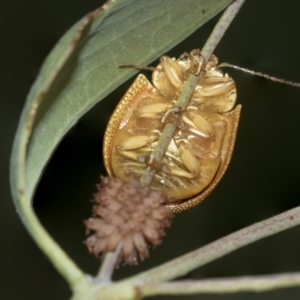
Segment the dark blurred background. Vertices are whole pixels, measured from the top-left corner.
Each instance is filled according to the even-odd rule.
[[[151,252],[151,257],[137,267],[122,267],[115,272],[114,278],[119,279],[146,269],[209,243],[223,236],[292,208],[300,204],[300,189],[299,185],[300,153],[299,131],[300,127],[300,89],[281,85],[232,70],[227,70],[236,81],[238,92],[238,101],[243,107],[236,145],[231,164],[224,178],[210,197],[199,206],[176,217],[161,246]],[[21,1],[12,0],[0,2],[1,62],[1,101],[0,118],[2,134],[1,143],[1,229],[0,282],[1,299],[69,299],[71,294],[66,283],[31,239],[18,218],[10,195],[8,173],[9,158],[14,135],[25,98],[45,57],[64,32],[86,13],[97,8],[103,1],[91,0],[40,1],[36,0]],[[84,238],[83,220],[89,217],[91,209],[91,198],[100,173],[104,173],[101,156],[102,138],[106,123],[113,108],[131,83],[132,79],[95,107],[74,127],[61,143],[49,164],[38,188],[34,202],[35,209],[45,227],[84,271],[95,275],[100,263],[87,252],[82,242]],[[225,61],[286,79],[300,82],[299,2],[291,0],[250,0],[245,4],[215,52],[221,61]],[[187,278],[204,278],[300,271],[300,226],[263,240],[234,252],[189,274]],[[261,294],[247,293],[232,295],[206,295],[175,298],[182,299],[229,300],[300,299],[300,288],[278,290]],[[216,22],[216,17],[167,54],[177,56],[183,52],[202,46]],[[158,297],[155,299],[171,299],[171,297]]]

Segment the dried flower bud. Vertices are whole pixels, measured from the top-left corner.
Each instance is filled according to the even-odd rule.
[[[122,243],[121,259],[127,264],[136,264],[138,259],[143,260],[149,256],[148,245],[159,245],[164,234],[164,228],[169,226],[172,216],[172,212],[162,204],[166,202],[167,197],[164,192],[152,189],[148,187],[141,187],[138,180],[132,176],[128,182],[116,178],[102,177],[101,185],[98,185],[98,191],[94,196],[93,217],[85,221],[85,225],[88,233],[92,230],[93,234],[88,237],[85,243],[89,251],[98,256],[110,251],[114,251],[119,243]]]

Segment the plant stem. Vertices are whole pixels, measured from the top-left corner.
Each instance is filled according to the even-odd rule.
[[[168,262],[149,271],[143,272],[124,281],[134,284],[159,282],[173,279],[184,275],[193,270],[219,258],[231,252],[249,244],[300,224],[300,207],[298,207],[271,218],[255,224],[220,239],[197,250],[193,251],[173,260]]]
[[[141,285],[137,287],[142,297],[157,295],[187,295],[203,293],[223,294],[226,293],[249,292],[262,292],[272,290],[279,288],[295,287],[300,285],[300,272],[294,272],[296,273],[274,274],[270,275],[237,277],[222,279],[207,279],[196,281],[179,281],[168,283],[157,283]]]
[[[236,0],[225,10],[222,16],[218,22],[215,26],[210,36],[207,40],[201,52],[206,61],[209,59],[216,47],[227,30],[227,29],[239,11],[242,5],[244,4],[245,0]]]
[[[91,14],[82,19],[74,30],[73,35],[70,39],[70,43],[65,47],[64,51],[56,62],[48,76],[43,83],[36,96],[31,103],[27,102],[21,118],[21,123],[24,122],[25,126],[19,128],[16,137],[13,151],[13,155],[17,162],[12,166],[11,179],[12,190],[16,207],[25,226],[39,247],[48,257],[59,273],[66,279],[73,290],[86,288],[88,285],[87,277],[66,253],[62,249],[49,234],[44,228],[35,214],[31,204],[31,200],[27,193],[26,187],[26,167],[27,147],[31,135],[37,112],[45,96],[59,73],[72,54],[76,46],[79,42],[85,29],[91,22],[93,16]]]
[[[204,46],[201,53],[206,63],[211,56],[214,50],[220,41],[225,32],[243,4],[245,0],[237,0],[227,8],[218,22],[214,28],[214,29]],[[168,148],[177,126],[175,122],[166,124],[158,140],[156,147],[151,155],[151,159],[157,162],[161,162]],[[179,107],[183,110],[185,109],[199,81],[206,73],[202,71],[197,75],[191,73],[188,77],[176,102],[175,106]],[[155,169],[148,167],[142,175],[140,179],[141,186],[149,186],[154,178],[156,171]]]
[[[109,252],[105,254],[104,258],[95,281],[100,282],[110,282],[114,270],[118,262],[120,253],[122,249],[122,243],[119,243],[115,251],[113,252]]]

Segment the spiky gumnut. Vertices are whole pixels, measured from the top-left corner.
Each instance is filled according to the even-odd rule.
[[[122,247],[120,258],[125,264],[137,264],[138,259],[143,260],[149,256],[148,246],[151,245],[155,246],[159,245],[164,234],[164,229],[169,226],[173,215],[171,211],[162,204],[166,202],[166,195],[163,191],[154,190],[148,187],[141,187],[137,178],[131,176],[127,182],[120,179],[108,177],[102,177],[100,186],[98,184],[98,191],[94,196],[93,216],[84,222],[88,233],[92,232],[85,242],[90,252],[98,256],[115,250],[120,242]]]

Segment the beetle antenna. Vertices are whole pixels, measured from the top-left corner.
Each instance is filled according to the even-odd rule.
[[[252,75],[264,78],[275,82],[284,84],[295,87],[300,87],[300,83],[295,82],[291,81],[288,81],[284,79],[279,78],[266,74],[259,72],[258,72],[241,67],[227,63],[227,62],[219,64],[219,67],[228,67],[236,69]]]
[[[153,71],[157,68],[144,66],[129,64],[126,65],[120,65],[119,68],[133,68],[138,70],[142,70]]]

